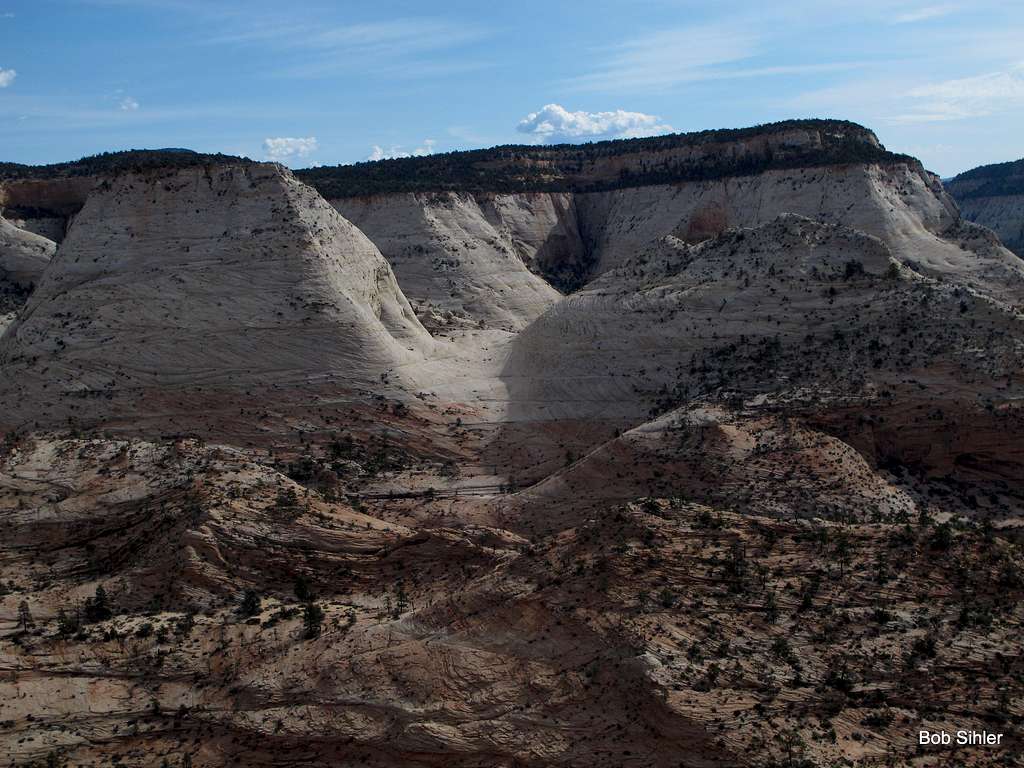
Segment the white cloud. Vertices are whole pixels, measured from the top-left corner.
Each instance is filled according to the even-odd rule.
[[[425,139],[421,145],[410,151],[406,151],[403,147],[394,145],[387,149],[377,145],[373,145],[372,150],[366,160],[374,161],[397,158],[426,156],[432,154],[436,141],[432,139]]]
[[[137,100],[129,96],[125,96],[120,101],[119,106],[120,110],[128,112],[137,111],[140,105]]]
[[[897,15],[891,21],[896,24],[903,24],[916,23],[946,16],[957,11],[958,6],[950,4],[942,4],[923,7]]]
[[[891,121],[903,123],[947,121],[986,116],[1024,106],[1024,62],[1007,71],[988,73],[983,75],[949,80],[942,82],[913,88],[906,93],[903,102],[913,104],[913,109],[890,117]]]
[[[265,138],[263,148],[268,159],[283,163],[293,160],[307,157],[319,148],[318,139],[314,137],[296,138],[288,137]]]
[[[4,88],[9,86],[15,79],[18,73],[13,69],[4,69],[0,68],[0,88]]]
[[[530,135],[537,143],[555,143],[649,136],[673,132],[672,126],[660,122],[660,118],[643,113],[620,110],[601,112],[569,111],[558,104],[548,104],[537,112],[531,113],[517,124],[517,131]]]

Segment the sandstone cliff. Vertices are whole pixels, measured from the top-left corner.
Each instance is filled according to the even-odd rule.
[[[253,386],[293,387],[324,382],[348,390],[381,385],[381,378],[420,358],[430,341],[395,282],[392,271],[373,245],[316,194],[278,166],[225,165],[183,170],[124,175],[104,183],[90,195],[53,262],[15,324],[4,335],[0,349],[4,395],[25,403],[24,413],[40,416],[40,398],[93,397],[116,406],[121,398],[138,398],[150,391],[180,389],[244,390]],[[56,403],[53,415],[67,416],[66,407]]]
[[[464,182],[468,188],[459,192],[388,192],[385,181],[367,180],[351,169],[316,169],[302,173],[326,195],[365,186],[384,190],[372,196],[331,197],[332,203],[364,229],[399,272],[400,281],[414,297],[452,310],[470,306],[469,316],[489,324],[519,327],[553,299],[526,274],[523,265],[565,292],[575,290],[666,234],[694,243],[719,234],[728,227],[756,227],[793,212],[825,223],[842,224],[881,238],[900,262],[933,277],[956,280],[1014,305],[1024,301],[1024,262],[963,219],[938,180],[912,159],[884,153],[871,132],[838,124],[844,155],[832,148],[828,130],[780,129],[760,135],[657,147],[640,142],[617,142],[603,151],[581,149],[574,166],[569,148],[543,161],[523,148],[509,148],[500,168],[569,167],[546,184],[554,190],[534,191],[530,175],[516,181],[522,189],[499,193],[513,182],[494,170],[491,191],[473,191],[489,181],[485,173]],[[416,185],[428,183],[401,161],[383,161],[395,176],[391,187],[400,188],[407,173]],[[462,178],[452,171],[453,179],[442,176],[434,182],[440,190]]]
[[[37,283],[56,250],[55,244],[48,239],[20,229],[5,219],[0,218],[0,280],[27,290]]]
[[[90,192],[99,180],[98,176],[55,179],[36,178],[16,179],[0,179],[0,207],[4,216],[22,228],[45,237],[59,243],[64,237],[71,218],[82,208]]]
[[[689,246],[672,237],[638,253],[630,263],[607,273],[545,314],[515,339],[503,373],[511,404],[509,419],[587,422],[622,419],[633,424],[679,404],[702,400],[765,403],[829,423],[874,462],[907,463],[938,474],[967,472],[977,464],[993,478],[1015,481],[1024,473],[1024,456],[1014,447],[1021,414],[1015,403],[1018,373],[1024,360],[1017,341],[1024,332],[1020,313],[982,292],[935,279],[902,265],[882,240],[865,233],[788,214],[760,228],[730,230],[715,239]],[[854,440],[849,426],[865,418],[877,424]],[[937,408],[939,418],[919,418],[914,409]]]
[[[103,153],[73,161],[40,166],[31,166],[0,161],[0,212],[19,226],[58,242],[62,240],[73,217],[83,206],[92,189],[99,183],[122,174],[149,170],[166,171],[170,169],[196,168],[205,165],[232,163],[243,164],[251,161],[221,154],[211,155],[181,149],[133,150]]]
[[[637,386],[646,378],[650,391],[681,385],[692,398],[727,383],[738,391],[758,391],[785,378],[787,386],[846,387],[857,385],[850,367],[861,367],[863,376],[902,375],[939,359],[968,371],[976,364],[958,356],[975,355],[993,369],[987,372],[992,380],[1009,374],[1019,363],[1013,340],[1021,330],[1020,315],[989,295],[940,282],[902,264],[884,240],[861,231],[786,213],[774,221],[752,228],[737,228],[693,246],[671,236],[636,249],[629,259],[558,304],[516,338],[508,372],[516,377],[524,365],[523,378],[533,388],[556,387],[549,399],[584,408],[591,388],[572,381],[577,374],[593,383],[593,401],[609,408],[639,402]],[[978,354],[973,343],[980,323],[1005,330],[1005,343]],[[840,345],[843,374],[826,382],[824,369],[809,366],[810,358],[822,363],[836,356],[812,349]],[[925,350],[897,341],[902,334],[929,329],[933,335]],[[730,368],[728,375],[710,372],[708,354]],[[763,380],[758,359],[771,360],[774,380]],[[533,390],[524,400],[535,401],[539,392]]]
[[[13,320],[16,312],[25,302],[32,289],[39,280],[57,248],[50,240],[19,228],[0,216],[0,334]]]
[[[331,201],[338,210],[366,234],[388,259],[405,293],[428,314],[433,308],[485,327],[519,331],[559,299],[559,292],[535,272],[569,270],[583,258],[571,196],[534,193],[485,196],[450,193],[405,193],[364,198],[344,198]]]

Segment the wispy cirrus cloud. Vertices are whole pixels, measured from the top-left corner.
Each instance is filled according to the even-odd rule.
[[[1024,62],[997,71],[933,82],[924,82],[907,74],[881,79],[860,80],[804,93],[786,102],[789,108],[803,111],[847,114],[863,121],[901,125],[947,122],[1003,114],[1024,109]]]
[[[529,135],[537,143],[559,143],[649,136],[673,132],[672,126],[662,122],[657,116],[620,109],[600,112],[570,111],[558,104],[548,104],[538,111],[529,114],[517,124],[516,131]]]
[[[959,10],[959,6],[952,4],[941,4],[920,7],[897,14],[892,17],[892,23],[897,24],[909,24],[932,20],[944,17],[956,12]]]
[[[715,67],[749,58],[756,53],[758,38],[755,34],[725,25],[713,25],[668,29],[632,38],[609,47],[601,58],[604,62],[591,72],[565,80],[564,85],[571,90],[610,91],[663,89],[682,83],[705,78]]]
[[[915,87],[905,93],[903,103],[910,103],[912,109],[892,115],[889,120],[902,123],[944,121],[989,116],[1024,106],[1024,61],[1009,70],[956,79]]]
[[[457,49],[485,38],[489,30],[477,24],[436,18],[399,18],[382,21],[347,24],[315,23],[274,23],[265,21],[235,25],[221,33],[200,39],[201,43],[222,46],[258,46],[277,52],[276,74],[287,77],[319,77],[354,70],[392,76],[413,77],[451,74],[487,65],[481,60],[453,55]]]
[[[132,112],[137,111],[140,107],[139,101],[130,96],[125,96],[120,99],[119,105],[119,109],[124,112]]]
[[[379,20],[349,21],[356,13],[344,4],[307,4],[299,10],[273,3],[252,0],[214,3],[207,0],[79,0],[93,5],[123,7],[161,13],[195,29],[189,42],[194,45],[244,49],[258,52],[263,63],[261,74],[289,78],[318,78],[349,72],[399,78],[438,77],[493,66],[493,56],[469,56],[464,48],[491,36],[490,26],[433,12],[407,16],[391,14]]]
[[[739,22],[669,29],[629,39],[608,48],[602,57],[603,63],[591,72],[563,80],[561,85],[571,91],[599,91],[612,92],[665,91],[685,84],[716,80],[824,73],[856,69],[866,64],[860,61],[820,61],[791,63],[765,62],[763,53],[769,48],[767,40],[755,29],[756,25]]]
[[[202,42],[217,44],[267,44],[285,48],[328,51],[349,50],[372,54],[395,53],[398,47],[407,52],[427,51],[450,47],[480,39],[486,32],[478,25],[427,18],[406,18],[342,25],[304,23],[298,24],[268,25],[260,24],[230,31],[207,38]]]
[[[0,88],[5,88],[12,84],[16,78],[17,74],[16,70],[12,69],[6,69],[0,68]]]

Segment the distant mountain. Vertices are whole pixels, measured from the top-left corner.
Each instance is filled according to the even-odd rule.
[[[995,231],[1005,245],[1018,254],[1024,256],[1024,158],[1016,161],[983,166],[964,172],[946,183],[947,189],[960,206],[963,216],[972,222],[984,225]]]
[[[989,197],[1024,194],[1024,159],[982,166],[962,173],[950,180],[949,184],[955,196],[959,199],[968,199],[980,197]]]

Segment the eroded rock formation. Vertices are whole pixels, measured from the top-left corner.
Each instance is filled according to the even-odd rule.
[[[912,159],[887,153],[868,130],[848,123],[804,121],[752,129],[570,147],[514,147],[301,173],[322,195],[281,167],[178,153],[102,156],[43,173],[51,193],[91,179],[55,256],[29,263],[35,288],[0,342],[0,746],[12,765],[439,767],[928,765],[945,756],[917,745],[919,728],[1001,731],[1003,749],[957,751],[964,766],[1010,765],[1021,748],[1024,473],[1022,264],[989,230],[965,221],[938,182]],[[19,248],[47,242],[6,224]],[[37,183],[30,169],[14,168],[20,184]]]
[[[402,379],[402,367],[421,358],[431,342],[397,285],[390,267],[364,235],[282,168],[270,165],[225,165],[207,168],[129,174],[102,183],[90,196],[52,264],[16,322],[0,341],[4,394],[13,403],[23,401],[22,417],[63,419],[73,415],[65,401],[75,396],[109,402],[114,410],[162,392],[243,392],[249,387],[290,389],[331,384],[339,393],[376,388],[390,376]],[[51,413],[44,403],[52,397],[56,402]]]

